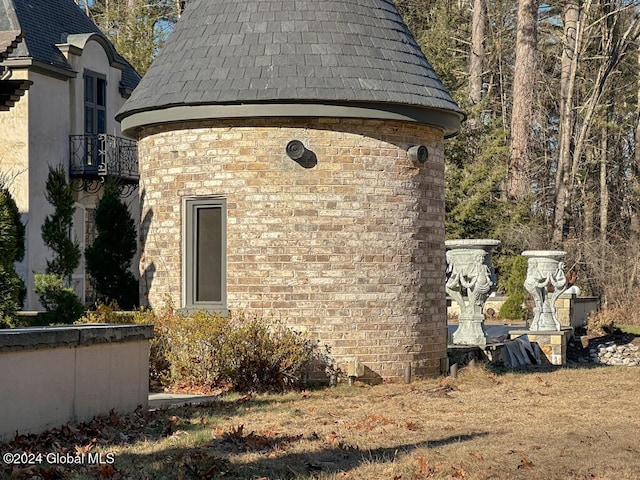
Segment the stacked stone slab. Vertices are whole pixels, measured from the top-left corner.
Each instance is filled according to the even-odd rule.
[[[177,305],[184,304],[182,197],[219,196],[227,199],[226,300],[229,309],[272,315],[328,344],[339,367],[358,362],[369,380],[401,379],[408,365],[416,376],[438,374],[447,344],[444,274],[444,138],[456,133],[463,115],[437,78],[391,1],[225,1],[191,0],[167,44],[119,115],[126,133],[139,138],[143,225],[142,299],[155,308],[169,298]],[[289,158],[285,146],[298,139],[313,156],[315,162],[306,166]],[[427,146],[428,160],[421,164],[408,151],[415,145]]]

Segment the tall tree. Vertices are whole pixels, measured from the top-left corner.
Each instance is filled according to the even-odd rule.
[[[169,34],[178,18],[184,3],[177,0],[95,0],[91,2],[76,0],[88,13],[104,34],[108,36],[120,54],[124,56],[140,74],[144,74]]]
[[[485,0],[473,0],[473,14],[471,30],[472,30],[472,37],[469,67],[469,98],[471,105],[478,105],[482,99],[483,81],[483,74],[485,51],[485,45],[486,5]]]
[[[138,304],[138,284],[130,271],[132,259],[136,250],[136,231],[134,222],[126,206],[120,198],[120,188],[110,180],[105,186],[104,192],[95,209],[95,221],[97,236],[92,245],[86,248],[85,253],[87,268],[95,287],[99,300],[105,302],[116,301],[120,307],[128,309]]]
[[[73,272],[79,265],[81,254],[78,243],[69,238],[73,222],[73,217],[75,210],[75,203],[70,185],[67,180],[65,168],[60,165],[56,167],[50,167],[45,187],[45,198],[54,207],[54,212],[46,217],[41,229],[43,241],[53,252],[53,258],[47,261],[47,274],[53,274],[59,276],[69,284]]]
[[[25,252],[25,228],[21,221],[20,214],[16,203],[5,184],[0,181],[0,328],[13,325],[13,318],[17,310],[21,307],[25,291],[24,284],[15,271],[14,262],[23,260]]]
[[[626,62],[628,53],[640,35],[640,9],[623,1],[603,0],[595,5],[588,0],[583,5],[577,31],[577,37],[580,50],[576,58],[576,76],[583,75],[582,81],[578,84],[578,77],[573,79],[574,88],[579,89],[580,97],[584,99],[580,105],[575,105],[569,113],[570,104],[565,107],[571,117],[570,121],[576,125],[570,140],[562,140],[568,145],[560,152],[559,167],[566,171],[562,182],[557,182],[557,188],[553,234],[553,243],[558,246],[564,241],[569,212],[577,209],[573,203],[577,180],[583,167],[586,149],[593,140],[593,127],[607,114],[605,109],[606,99],[611,98],[608,94],[613,91],[615,78],[619,76],[618,68]],[[578,57],[584,59],[579,62]],[[593,32],[598,34],[587,35]]]
[[[571,149],[575,124],[574,117],[574,94],[580,47],[583,29],[578,27],[580,8],[577,0],[567,0],[563,10],[563,29],[564,33],[562,47],[560,88],[559,129],[559,149],[555,179],[555,203],[552,244],[558,246],[562,243],[565,224],[565,214],[568,209],[569,195],[568,181],[571,159]]]
[[[523,0],[518,2],[515,65],[513,85],[511,124],[511,143],[508,170],[507,191],[509,198],[520,199],[527,196],[530,191],[529,171],[530,157],[530,147],[534,98],[533,94],[536,82],[536,62],[538,14],[539,0]]]

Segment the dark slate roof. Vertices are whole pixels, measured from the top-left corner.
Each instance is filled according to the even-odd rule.
[[[31,59],[47,66],[55,67],[72,72],[72,68],[56,45],[66,43],[68,35],[94,33],[105,38],[99,29],[73,0],[0,0],[0,31],[20,30],[23,36],[22,41],[9,56],[9,60],[20,59]],[[123,66],[122,83],[124,87],[133,88],[139,83],[140,77],[130,64],[116,52],[112,44],[107,42],[114,60]]]
[[[119,120],[138,113],[179,106],[279,103],[314,103],[348,105],[352,102],[405,105],[454,113],[460,122],[463,114],[434,72],[391,0],[208,0],[190,0],[174,31],[137,88],[118,115]]]

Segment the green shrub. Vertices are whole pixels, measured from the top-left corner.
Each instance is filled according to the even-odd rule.
[[[142,310],[134,314],[133,323],[154,325],[154,337],[151,344],[150,367],[150,377],[167,387],[194,388],[227,388],[239,391],[281,391],[300,385],[309,364],[321,358],[316,344],[305,335],[293,331],[280,324],[241,314],[231,314],[227,316],[203,311],[181,316],[169,306],[159,311]],[[112,306],[102,306],[82,319],[81,323],[94,322],[122,323],[128,320],[116,313]]]
[[[26,292],[23,281],[19,277],[14,268],[14,262],[23,260],[25,250],[25,228],[21,221],[20,214],[16,203],[2,181],[0,179],[0,328],[7,328],[16,326],[16,312],[21,308]]]
[[[139,291],[138,282],[130,271],[132,259],[136,251],[136,233],[135,224],[127,207],[120,198],[120,187],[112,181],[108,181],[105,186],[104,192],[95,209],[95,222],[97,235],[93,243],[85,249],[86,264],[98,297],[98,301],[105,302],[117,301],[124,309],[129,309],[139,304]]]
[[[0,264],[0,328],[12,328],[18,326],[16,322],[16,312],[21,308],[20,293],[24,286],[23,281],[19,278],[12,265],[9,266]]]
[[[46,217],[41,227],[43,242],[53,253],[53,258],[47,261],[46,273],[58,275],[68,283],[73,272],[79,265],[81,254],[78,243],[70,239],[69,232],[73,224],[73,217],[75,210],[75,203],[71,187],[67,180],[67,173],[63,166],[50,167],[45,187],[45,198],[54,208],[54,212]]]
[[[526,310],[523,306],[525,301],[525,294],[524,283],[527,271],[527,258],[520,256],[516,256],[506,262],[505,269],[509,272],[505,276],[504,287],[505,293],[509,296],[500,309],[499,316],[504,319],[515,320],[525,320]]]
[[[47,310],[47,314],[50,318],[48,323],[69,324],[73,323],[83,315],[84,311],[84,307],[73,290],[73,289],[64,286],[62,277],[55,274],[35,274],[34,278],[35,282],[35,291],[39,298],[41,304]]]

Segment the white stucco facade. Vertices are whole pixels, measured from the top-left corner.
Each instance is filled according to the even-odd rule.
[[[41,227],[45,219],[54,210],[45,197],[45,184],[50,166],[63,165],[69,172],[70,158],[70,136],[85,134],[85,72],[95,74],[106,80],[106,134],[120,136],[120,124],[113,118],[124,102],[128,92],[123,92],[121,86],[122,64],[114,61],[112,48],[102,36],[94,34],[69,36],[69,42],[55,46],[63,52],[73,71],[44,66],[36,62],[7,60],[4,64],[11,69],[12,78],[30,80],[32,84],[24,96],[8,111],[0,113],[0,174],[17,202],[26,228],[26,253],[24,259],[16,268],[25,282],[27,293],[24,310],[40,310],[40,305],[34,291],[34,274],[44,272],[51,253],[42,240]],[[86,246],[86,228],[93,223],[84,217],[92,214],[102,189],[92,192],[81,189],[81,182],[74,180],[77,208],[76,223],[73,234],[82,247]],[[135,191],[125,199],[136,224],[139,218],[137,195]],[[84,300],[86,282],[80,280],[85,271],[82,265],[74,277],[75,288],[80,297]],[[135,258],[132,265],[138,265]]]

